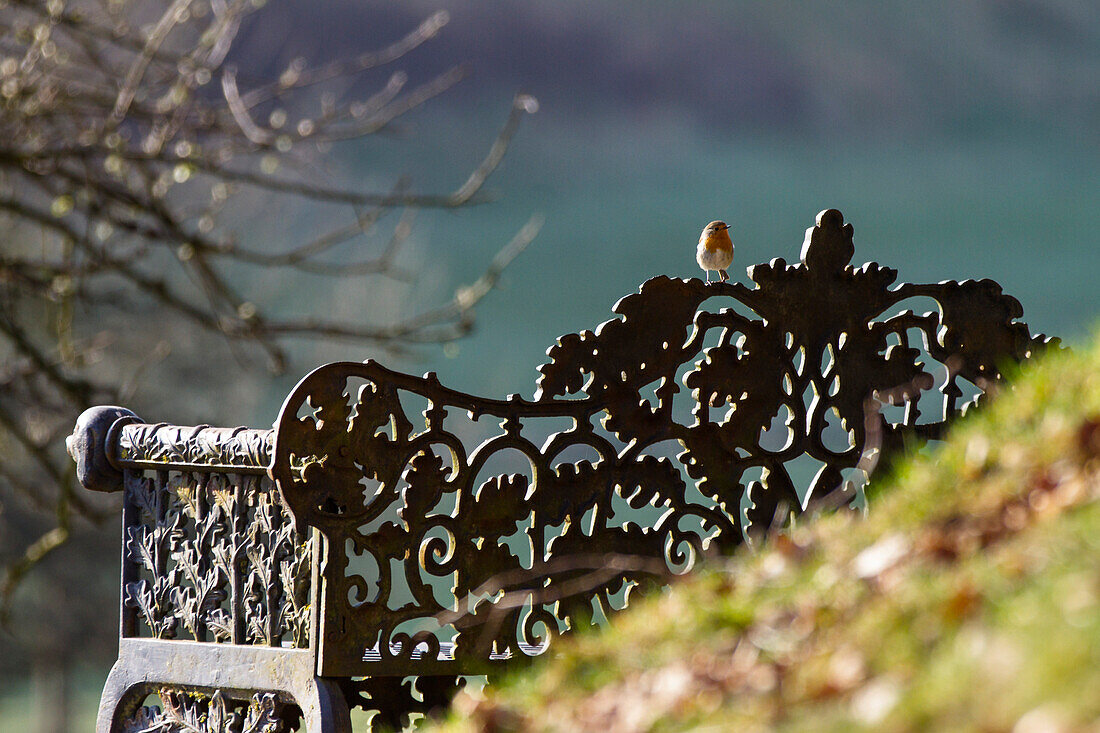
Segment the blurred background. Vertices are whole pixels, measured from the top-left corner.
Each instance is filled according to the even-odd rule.
[[[728,221],[737,249],[731,276],[745,282],[745,267],[777,257],[796,261],[805,230],[823,208],[839,208],[855,227],[856,263],[873,260],[898,269],[902,280],[917,282],[989,276],[1020,300],[1031,329],[1073,340],[1092,328],[1100,311],[1100,260],[1093,232],[1100,207],[1100,6],[1087,0],[953,0],[828,3],[657,2],[472,0],[281,0],[244,19],[230,57],[246,78],[276,77],[299,57],[313,63],[385,46],[442,8],[451,19],[440,35],[399,62],[412,80],[429,78],[460,62],[470,73],[460,84],[373,137],[335,145],[310,161],[318,175],[354,188],[385,189],[406,175],[416,190],[452,190],[479,164],[519,91],[538,99],[538,112],[524,119],[500,168],[487,182],[492,201],[451,211],[421,210],[400,259],[414,279],[377,286],[351,278],[336,282],[275,271],[242,273],[237,288],[268,311],[388,320],[447,298],[480,275],[486,263],[534,213],[546,221],[535,241],[506,270],[498,288],[478,304],[475,330],[458,341],[396,353],[359,342],[290,341],[287,371],[273,377],[215,339],[176,329],[167,338],[172,358],[151,362],[135,385],[132,404],[149,421],[269,426],[287,392],[306,371],[326,361],[377,358],[402,371],[437,371],[444,384],[485,396],[532,395],[537,369],[557,337],[607,321],[614,302],[654,275],[698,276],[693,250],[701,228],[713,218]],[[113,522],[78,531],[98,535],[95,587],[48,581],[72,562],[60,551],[33,592],[86,617],[63,655],[74,670],[72,730],[89,730],[100,686],[115,655],[118,543]],[[253,193],[226,214],[242,242],[260,250],[307,237],[346,210],[304,203],[284,210]],[[26,645],[11,634],[1,631],[0,731],[30,730],[40,720],[32,681]],[[346,80],[347,87],[379,85],[370,77]],[[190,366],[203,355],[218,368]]]
[[[872,259],[894,267],[909,281],[991,276],[1019,299],[1033,328],[1071,338],[1090,326],[1100,311],[1100,293],[1093,284],[1100,260],[1090,232],[1100,205],[1100,10],[1089,2],[988,1],[909,3],[634,3],[626,13],[620,3],[420,2],[382,3],[345,0],[324,5],[278,3],[242,34],[242,47],[264,49],[276,70],[295,56],[355,48],[371,37],[393,37],[435,8],[447,8],[452,21],[438,39],[409,59],[409,74],[428,73],[458,59],[470,64],[470,78],[408,120],[399,145],[358,145],[340,164],[352,177],[407,173],[417,182],[457,182],[481,154],[486,134],[498,127],[503,103],[518,89],[534,95],[541,106],[523,125],[491,187],[499,200],[481,207],[420,216],[416,234],[428,255],[414,289],[448,288],[476,276],[478,267],[534,211],[547,221],[536,242],[507,270],[502,289],[480,304],[477,332],[446,349],[425,352],[409,369],[438,370],[446,383],[483,394],[530,393],[545,350],[557,336],[605,321],[615,300],[655,274],[695,276],[693,248],[702,227],[713,218],[729,221],[737,248],[734,276],[745,280],[744,267],[776,257],[797,258],[805,229],[822,208],[839,207],[856,229],[856,263]],[[304,361],[367,357],[369,349],[324,347]],[[291,382],[291,374],[257,405],[263,423]]]

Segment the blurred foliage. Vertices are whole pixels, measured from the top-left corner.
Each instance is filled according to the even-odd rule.
[[[1100,718],[1100,555],[1095,544],[1100,528],[1100,337],[1080,354],[1056,353],[1025,369],[983,411],[958,423],[943,446],[901,464],[876,498],[866,520],[836,514],[777,537],[759,554],[714,564],[627,611],[601,632],[581,633],[555,646],[553,657],[512,675],[501,684],[459,698],[445,730],[680,730],[701,728],[748,730],[1079,730]]]

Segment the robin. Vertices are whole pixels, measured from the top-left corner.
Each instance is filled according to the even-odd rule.
[[[697,248],[697,263],[707,272],[707,282],[710,283],[710,271],[715,270],[719,272],[721,282],[727,281],[729,276],[726,270],[732,263],[734,254],[734,246],[730,238],[727,224],[721,221],[712,221],[703,230],[700,236]]]

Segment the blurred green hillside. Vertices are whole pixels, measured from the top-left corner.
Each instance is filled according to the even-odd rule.
[[[1021,300],[1033,329],[1063,336],[1083,335],[1100,312],[1100,292],[1092,283],[1100,261],[1093,234],[1100,196],[1100,7],[1080,0],[846,3],[670,3],[560,2],[426,0],[404,3],[338,0],[319,13],[314,3],[297,0],[262,14],[242,32],[241,57],[260,57],[275,72],[294,58],[358,52],[371,38],[390,38],[439,7],[450,12],[450,24],[406,64],[413,81],[463,61],[472,73],[461,85],[379,139],[337,149],[324,173],[382,189],[406,172],[417,188],[441,189],[459,184],[482,153],[512,93],[521,89],[539,98],[539,112],[525,121],[491,187],[497,200],[466,211],[422,214],[404,263],[418,278],[405,287],[370,293],[353,281],[334,288],[308,281],[259,283],[257,297],[280,298],[291,308],[339,312],[354,321],[357,313],[397,313],[446,295],[478,275],[478,267],[536,211],[547,221],[535,244],[506,273],[503,288],[480,305],[478,332],[458,345],[386,362],[415,373],[435,369],[445,384],[480,394],[532,393],[536,366],[558,336],[594,326],[609,317],[611,304],[653,275],[697,275],[691,249],[706,221],[729,220],[738,252],[731,272],[744,281],[744,267],[779,256],[793,260],[817,210],[838,207],[856,227],[856,264],[872,259],[897,268],[906,281],[990,276]],[[317,362],[379,355],[368,346],[302,344],[295,368],[247,406],[258,425],[268,421],[296,377]],[[273,217],[244,212],[243,236],[263,245],[316,229],[317,215]],[[211,397],[178,419],[210,420],[209,410],[229,410],[236,393],[232,385],[210,385]]]
[[[583,633],[557,644],[551,657],[481,693],[460,698],[445,730],[507,731],[852,730],[1052,731],[1093,730],[1100,719],[1100,350],[1100,338],[1078,355],[1059,354],[1027,369],[981,413],[960,422],[940,449],[906,462],[879,489],[866,520],[833,514],[773,540],[767,550],[712,566],[618,616],[604,632]]]
[[[520,87],[542,99],[548,111],[564,110],[571,119],[614,114],[625,120],[673,115],[721,130],[867,135],[892,139],[900,134],[960,134],[972,137],[1008,127],[1022,126],[1084,136],[1096,143],[1100,96],[1095,80],[1100,60],[1100,8],[1083,0],[931,0],[918,4],[899,1],[831,3],[715,1],[685,3],[651,0],[624,5],[614,0],[568,0],[548,4],[513,0],[328,0],[323,13],[307,0],[283,0],[280,9],[245,28],[238,57],[259,56],[275,71],[297,56],[317,57],[321,38],[326,52],[358,53],[367,37],[394,37],[439,8],[450,12],[448,31],[413,58],[407,68],[414,77],[462,60],[473,72],[459,97],[483,103],[486,94]]]

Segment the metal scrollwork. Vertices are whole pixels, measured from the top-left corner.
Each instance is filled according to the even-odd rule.
[[[349,707],[356,707],[375,713],[371,720],[371,730],[408,730],[413,723],[412,714],[431,716],[445,711],[457,692],[466,685],[465,678],[452,676],[384,677],[344,678],[338,681]]]
[[[126,510],[132,519],[126,523],[124,583],[125,628],[127,636],[278,646],[286,639],[294,648],[308,647],[312,541],[296,532],[268,477],[164,470],[151,475],[128,469],[125,473]]]
[[[796,513],[841,491],[867,449],[870,430],[882,452],[893,451],[909,437],[934,438],[965,401],[999,378],[1002,363],[1022,360],[1048,341],[1029,333],[1019,304],[991,280],[895,285],[897,271],[871,263],[854,268],[852,228],[836,210],[826,210],[808,232],[799,264],[778,259],[749,269],[750,285],[655,277],[615,305],[616,317],[592,331],[564,336],[550,349],[533,399],[490,400],[447,389],[431,374],[421,378],[393,372],[373,362],[328,364],[305,377],[288,398],[276,425],[271,473],[300,530],[315,526],[326,538],[321,674],[445,674],[462,664],[539,653],[551,635],[623,606],[634,585],[687,569],[705,549],[728,550],[769,525],[783,506]],[[923,392],[899,416],[867,411],[867,399],[908,383]],[[488,422],[500,426],[473,449],[466,446]],[[916,298],[935,306],[922,314],[902,306]],[[816,468],[811,477],[799,476],[800,460]],[[692,398],[676,400],[684,385]]]

